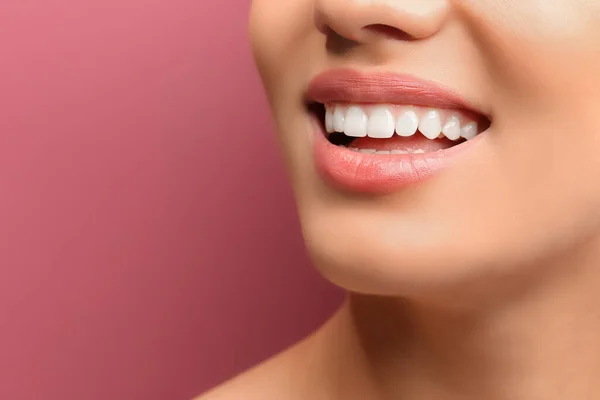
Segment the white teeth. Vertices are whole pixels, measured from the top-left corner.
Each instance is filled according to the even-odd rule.
[[[380,106],[373,109],[369,118],[368,122],[367,135],[373,138],[389,138],[393,136],[395,128],[394,119],[393,115],[390,109],[384,106]]]
[[[346,148],[355,152],[367,154],[375,154],[379,155],[388,154],[386,155],[393,154],[408,154],[402,150],[401,153],[394,153],[398,151],[399,150],[391,150],[393,151],[387,150],[366,149],[361,149],[350,147]],[[346,146],[341,146],[344,147]]]
[[[474,138],[477,134],[478,126],[476,122],[470,122],[462,128],[461,136],[466,139],[469,140]]]
[[[446,137],[451,140],[456,141],[462,137],[466,139],[473,139],[479,132],[477,122],[456,110],[427,108],[409,105],[405,106],[388,105],[384,104],[377,105],[327,104],[325,112],[325,129],[328,133],[337,132],[342,132],[351,137],[392,138],[395,132],[402,137],[409,137],[420,131],[423,136],[431,140]]]
[[[333,117],[333,128],[335,132],[344,132],[344,128],[345,116],[344,108],[340,105],[336,105],[334,110]]]
[[[334,121],[333,110],[330,109],[332,108],[327,108],[325,116],[325,123],[326,131],[327,133],[331,133],[335,131],[334,128]]]
[[[461,135],[461,126],[459,117],[455,115],[451,116],[442,129],[442,132],[448,139],[455,140],[459,139]]]
[[[368,118],[366,114],[361,107],[355,106],[350,106],[347,111],[344,124],[344,128],[343,132],[348,136],[353,137],[363,137],[367,136]]]
[[[439,111],[435,110],[430,110],[419,120],[419,131],[426,137],[431,140],[435,139],[440,135],[442,128],[441,123],[441,119]]]
[[[396,122],[396,131],[399,136],[407,137],[415,134],[418,128],[419,123],[419,119],[415,111],[411,110],[406,110],[399,116]]]
[[[366,154],[388,155],[393,154],[391,155],[404,154],[422,154],[427,153],[422,149],[401,150],[399,149],[387,150],[365,149],[361,149],[352,147],[340,146],[346,148],[355,152]]]

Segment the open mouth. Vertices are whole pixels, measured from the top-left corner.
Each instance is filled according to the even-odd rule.
[[[308,105],[309,110],[320,122],[328,141],[332,144],[355,152],[378,155],[399,154],[422,154],[439,152],[459,145],[474,138],[489,128],[491,121],[484,116],[466,110],[417,106],[413,105],[332,103],[325,104],[314,102]]]
[[[491,125],[491,119],[478,110],[477,106],[448,87],[410,75],[377,71],[363,72],[351,69],[332,69],[315,76],[309,83],[304,99],[314,123],[316,136],[313,142],[313,154],[316,171],[329,186],[357,192],[390,193],[408,186],[418,184],[447,169],[455,163],[468,160],[463,154],[473,151],[483,142],[482,137]]]

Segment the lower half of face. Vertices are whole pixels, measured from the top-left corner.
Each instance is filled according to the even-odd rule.
[[[360,2],[352,0],[254,0],[250,27],[255,57],[268,94],[297,201],[307,247],[318,269],[335,283],[352,290],[381,294],[400,294],[521,272],[579,248],[600,235],[600,89],[600,51],[600,6],[583,0],[508,0],[432,0],[430,8],[412,9],[414,2]]]

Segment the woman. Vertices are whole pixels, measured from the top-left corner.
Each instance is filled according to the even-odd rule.
[[[206,400],[359,399],[444,400],[448,399],[507,400],[600,399],[600,107],[600,0],[254,0],[250,29],[255,57],[268,94],[296,199],[306,244],[314,264],[324,276],[350,293],[340,311],[312,337],[206,395]]]

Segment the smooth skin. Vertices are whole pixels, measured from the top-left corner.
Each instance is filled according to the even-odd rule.
[[[256,62],[267,92],[296,200],[306,244],[315,266],[330,281],[348,290],[348,299],[338,313],[315,334],[280,355],[206,394],[203,400],[326,400],[529,400],[600,399],[600,145],[600,0],[254,0],[251,17],[251,36]],[[491,117],[492,125],[479,145],[462,156],[461,160],[430,180],[383,197],[351,194],[328,186],[315,171],[311,143],[311,122],[303,101],[307,84],[316,74],[340,66],[365,71],[408,73],[450,87]]]

